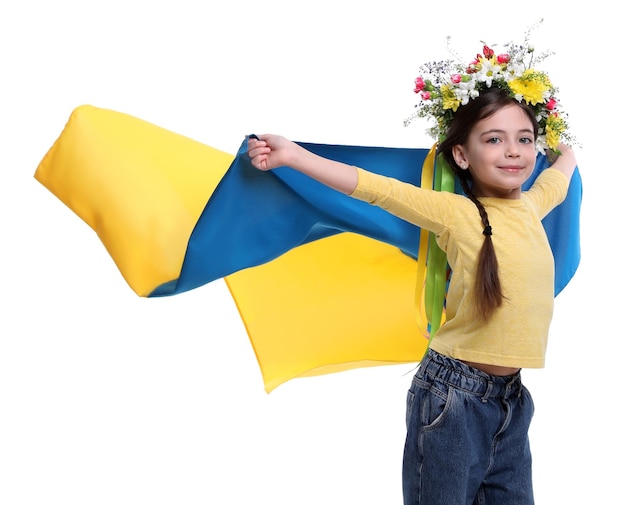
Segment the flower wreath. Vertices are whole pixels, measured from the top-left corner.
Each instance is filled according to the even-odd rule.
[[[534,47],[529,42],[530,28],[522,45],[511,43],[504,44],[504,51],[497,53],[489,46],[483,42],[482,54],[478,54],[469,64],[462,63],[460,58],[450,49],[448,36],[448,49],[457,59],[430,62],[419,66],[420,75],[415,80],[414,92],[420,96],[421,100],[416,106],[416,112],[405,121],[405,126],[417,117],[434,119],[436,124],[426,131],[437,141],[443,140],[456,111],[487,88],[496,87],[502,89],[521,103],[523,101],[533,109],[539,126],[539,131],[536,145],[538,151],[545,154],[547,148],[556,152],[561,142],[571,144],[575,142],[568,130],[567,115],[559,109],[560,103],[556,95],[558,91],[545,72],[536,69],[534,65],[539,63],[554,53],[550,52],[536,54]]]

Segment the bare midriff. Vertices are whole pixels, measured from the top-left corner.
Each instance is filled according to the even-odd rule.
[[[499,376],[506,376],[513,375],[519,372],[520,368],[497,366],[499,365],[492,365],[488,364],[471,362],[467,361],[462,361],[467,365],[482,371],[490,375]]]

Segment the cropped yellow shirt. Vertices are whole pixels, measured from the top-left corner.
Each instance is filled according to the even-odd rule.
[[[550,211],[566,198],[569,180],[556,169],[546,169],[540,174],[531,188],[523,193],[520,199],[480,198],[488,214],[493,233],[492,237],[499,265],[500,279],[505,299],[503,304],[486,322],[477,317],[474,308],[474,287],[477,258],[484,239],[483,228],[476,206],[465,196],[419,188],[413,185],[358,169],[358,184],[351,196],[378,206],[403,219],[434,233],[438,244],[446,254],[452,273],[446,303],[446,320],[431,341],[431,348],[445,355],[462,360],[508,367],[539,368],[544,366],[549,327],[552,318],[554,295],[554,261],[549,243],[541,221]]]

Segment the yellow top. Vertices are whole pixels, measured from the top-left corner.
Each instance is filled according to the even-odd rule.
[[[433,338],[431,348],[445,355],[462,360],[509,367],[540,368],[544,366],[549,326],[552,318],[554,294],[554,262],[550,246],[541,221],[551,210],[566,198],[568,186],[568,179],[557,170],[547,169],[539,176],[530,190],[523,192],[520,199],[481,198],[493,230],[493,241],[499,265],[501,283],[505,300],[488,321],[482,321],[474,311],[474,287],[477,257],[484,239],[482,224],[476,207],[467,197],[453,193],[433,191],[358,169],[358,184],[351,196],[381,207],[397,216],[434,233],[438,244],[446,253],[452,272],[446,304],[446,321]]]

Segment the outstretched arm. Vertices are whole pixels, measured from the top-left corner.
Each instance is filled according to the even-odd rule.
[[[577,163],[572,147],[564,144],[560,144],[559,147],[560,155],[552,162],[551,167],[556,169],[563,173],[566,177],[570,180],[575,169],[577,165]]]
[[[351,194],[357,186],[357,171],[356,167],[322,157],[311,152],[284,137],[270,134],[258,135],[258,140],[250,136],[248,142],[248,153],[255,168],[265,171],[282,166],[288,166],[334,189],[346,194]]]

